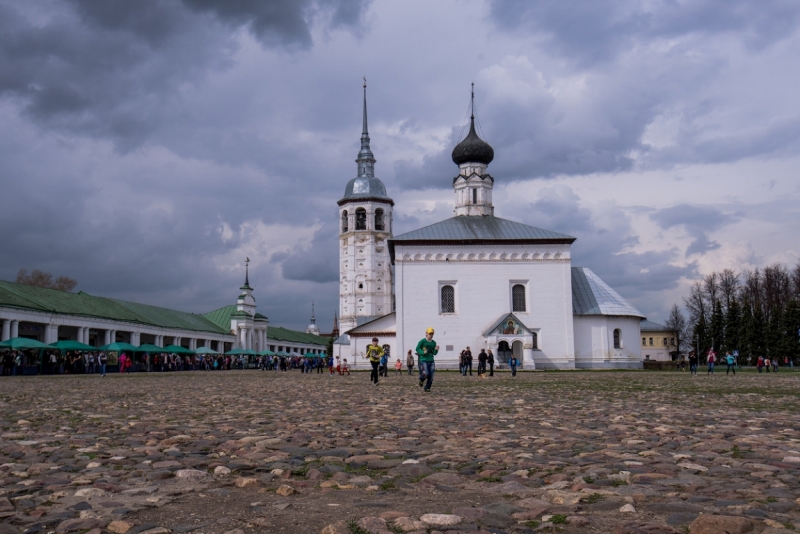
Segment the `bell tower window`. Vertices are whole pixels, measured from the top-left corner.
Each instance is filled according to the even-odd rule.
[[[384,221],[384,213],[383,209],[378,208],[375,213],[375,229],[382,232],[385,228]]]
[[[472,191],[472,202],[473,204],[477,204],[477,188],[473,188]]]
[[[356,230],[366,230],[366,221],[367,223],[366,210],[363,208],[358,208],[356,211]]]
[[[344,233],[348,231],[348,213],[345,209],[342,213],[342,219],[341,224],[342,230],[340,230]]]

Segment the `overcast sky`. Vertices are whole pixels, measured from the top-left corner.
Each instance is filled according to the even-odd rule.
[[[450,157],[467,115],[470,83],[474,82],[482,136],[494,147],[495,215],[576,236],[572,265],[589,267],[649,317],[660,322],[696,276],[726,267],[741,269],[776,262],[796,264],[800,250],[800,100],[800,3],[795,0],[620,0],[542,1],[196,0],[0,0],[0,279],[13,280],[19,268],[36,268],[77,278],[80,291],[203,313],[234,302],[244,277],[243,259],[252,258],[250,277],[260,309],[274,325],[304,329],[314,299],[320,330],[329,332],[338,303],[337,201],[355,173],[361,126],[361,77],[367,75],[370,129],[377,173],[395,201],[395,234],[453,216],[452,177],[458,172]]]

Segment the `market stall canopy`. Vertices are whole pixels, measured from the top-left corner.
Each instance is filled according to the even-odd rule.
[[[220,354],[221,352],[217,350],[214,350],[208,347],[201,347],[195,350],[196,355],[197,354]]]
[[[264,356],[275,356],[276,354],[276,353],[268,349],[257,354]]]
[[[136,348],[136,352],[159,353],[166,352],[165,348],[152,344],[143,344]]]
[[[49,346],[60,351],[80,351],[84,352],[91,351],[99,351],[100,349],[77,341],[71,340],[63,340],[53,343]]]
[[[258,353],[253,350],[249,349],[244,349],[239,348],[231,350],[225,353],[227,355],[258,355]]]
[[[169,346],[164,347],[163,352],[173,353],[180,354],[195,354],[195,351],[189,349],[181,346],[171,345],[167,345]]]
[[[136,352],[138,348],[126,342],[116,342],[95,349],[99,351],[120,352],[125,351],[132,352]]]
[[[13,349],[13,350],[32,349],[53,349],[52,346],[42,343],[36,340],[22,337],[16,337],[0,342],[0,348]]]

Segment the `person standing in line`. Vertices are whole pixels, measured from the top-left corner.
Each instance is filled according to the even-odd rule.
[[[730,372],[732,371],[735,377],[735,358],[732,356],[730,352],[726,352],[725,360],[726,360],[727,367],[726,371],[726,375]]]
[[[487,358],[487,362],[489,366],[489,376],[493,378],[493,369],[495,361],[494,356],[491,349],[489,349],[488,352]]]
[[[716,359],[716,355],[712,348],[708,350],[707,357],[707,361],[708,369],[707,374],[713,374],[714,372],[714,366]]]
[[[413,370],[415,362],[412,353],[413,352],[409,349],[407,354],[406,365],[408,370],[408,374],[411,375],[413,374]]]
[[[439,347],[433,339],[434,329],[430,326],[426,331],[425,337],[419,341],[415,351],[419,357],[420,363],[420,378],[419,385],[424,387],[424,392],[430,392],[432,384],[435,367],[434,358],[438,353]],[[425,376],[427,377],[427,382],[423,381]]]
[[[473,357],[471,351],[468,350],[465,355],[465,368],[464,375],[466,376],[468,371],[470,377],[474,374],[472,372],[473,364]]]
[[[691,351],[689,355],[689,362],[690,374],[697,376],[698,360],[697,354],[694,352],[696,351]]]
[[[511,370],[512,376],[513,377],[515,377],[517,368],[518,362],[517,358],[512,354],[511,358],[509,360],[509,365]]]
[[[486,364],[488,357],[485,351],[486,350],[482,348],[478,356],[478,363],[477,374],[479,378],[485,378]]]
[[[398,374],[398,375],[402,373],[402,363],[400,359],[397,359],[395,363],[396,374]]]
[[[384,353],[383,348],[379,345],[377,337],[374,337],[371,344],[367,346],[366,353],[372,367],[370,378],[374,385],[377,386],[379,381],[379,366]]]

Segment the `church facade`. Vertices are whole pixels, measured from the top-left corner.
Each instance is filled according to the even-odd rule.
[[[482,349],[492,351],[501,366],[514,354],[525,369],[640,368],[639,322],[644,316],[589,269],[572,266],[570,248],[576,237],[496,217],[492,197],[494,178],[487,172],[495,151],[476,134],[473,114],[468,135],[453,149],[452,158],[459,172],[452,180],[455,202],[453,218],[393,237],[390,223],[393,204],[382,182],[374,176],[374,157],[369,147],[365,93],[362,145],[357,161],[360,174],[346,185],[345,195],[339,202],[342,225],[340,236],[340,311],[343,335],[334,343],[334,354],[346,359],[355,368],[366,368],[365,349],[373,337],[405,364],[405,355],[414,349],[428,327],[433,327],[440,350],[435,361],[440,368],[458,367],[460,352],[469,346],[474,358]],[[351,223],[354,211],[366,217],[366,224]],[[378,209],[385,224],[378,230]]]

